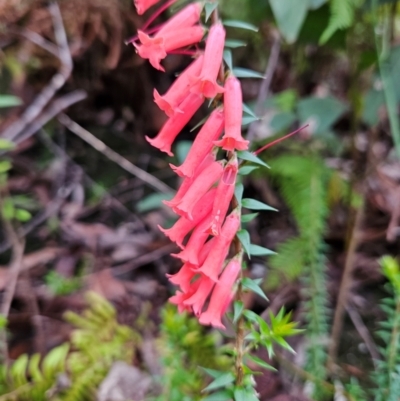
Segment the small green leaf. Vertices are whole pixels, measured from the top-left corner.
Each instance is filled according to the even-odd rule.
[[[223,51],[223,58],[226,64],[230,71],[231,70],[233,69],[232,62],[232,54],[230,50],[228,49]]]
[[[245,41],[232,39],[229,39],[225,40],[225,47],[232,48],[236,48],[243,47],[247,46],[247,43]]]
[[[243,246],[246,252],[250,259],[250,235],[248,231],[243,229],[242,229],[236,233],[236,234]]]
[[[258,399],[255,394],[255,390],[252,388],[235,388],[234,393],[234,400],[237,401],[258,401]]]
[[[25,222],[29,221],[32,217],[31,213],[28,211],[24,209],[15,209],[14,218],[19,221],[21,222]]]
[[[261,165],[265,167],[270,168],[267,164],[255,155],[253,153],[246,151],[238,151],[237,154],[239,158],[248,161],[253,162],[253,163]]]
[[[242,104],[243,112],[248,114],[252,116],[253,117],[257,117],[253,111],[249,106],[244,103]]]
[[[205,22],[207,22],[212,13],[218,6],[219,5],[218,2],[207,2],[205,5]]]
[[[0,150],[5,151],[14,149],[16,145],[11,141],[7,140],[3,138],[0,138]]]
[[[240,206],[242,198],[243,194],[244,188],[242,183],[237,183],[235,187],[235,197],[237,201],[239,204]]]
[[[250,247],[250,254],[254,256],[262,256],[273,255],[277,253],[273,251],[268,249],[261,246],[255,245],[256,244],[251,244]]]
[[[216,379],[225,374],[226,372],[203,367],[200,366],[200,368],[204,371],[210,376],[215,379]]]
[[[235,381],[235,377],[231,372],[227,372],[222,375],[209,384],[206,388],[201,391],[204,392],[214,390],[219,388],[224,387],[230,384]]]
[[[241,217],[241,221],[242,223],[246,223],[251,221],[258,216],[259,213],[249,213],[251,214],[242,215]]]
[[[235,67],[232,71],[234,75],[238,78],[256,78],[265,79],[265,77],[263,74],[256,71],[244,68]]]
[[[251,279],[247,277],[245,277],[242,281],[242,286],[252,291],[263,298],[268,301],[268,299],[265,294],[264,292],[258,284]]]
[[[235,325],[239,318],[242,314],[244,307],[244,305],[242,301],[235,301],[233,307],[234,312],[233,317],[233,322]]]
[[[224,20],[223,23],[224,26],[239,28],[249,30],[256,32],[258,32],[258,28],[254,25],[243,21],[235,20]]]
[[[249,174],[255,170],[259,168],[259,166],[243,166],[239,168],[239,174],[244,176]]]
[[[268,205],[254,199],[248,198],[244,198],[246,199],[242,199],[242,206],[248,209],[255,210],[265,210],[278,211],[278,210]]]
[[[15,210],[13,202],[10,198],[5,198],[3,202],[2,213],[4,219],[9,220],[13,219],[14,217]]]
[[[231,392],[227,390],[223,390],[213,394],[204,398],[202,398],[202,401],[226,401],[231,399],[232,398],[232,394]]]
[[[162,205],[162,201],[164,200],[168,200],[172,199],[174,195],[171,193],[172,194],[160,193],[154,193],[147,196],[141,200],[136,204],[137,211],[140,212],[147,212],[147,211],[160,208]]]
[[[182,164],[185,160],[194,142],[186,140],[183,140],[178,142],[175,148],[175,153],[179,163]]]
[[[2,160],[1,162],[0,160],[0,174],[4,173],[11,169],[12,167],[12,165],[10,161],[6,160]]]
[[[272,371],[276,371],[276,369],[274,367],[267,363],[263,360],[253,355],[247,354],[246,357],[247,358],[256,364],[264,368]]]
[[[208,120],[209,116],[208,114],[207,116],[206,116],[202,119],[201,119],[199,123],[197,123],[191,130],[190,128],[190,132],[193,132],[194,131],[201,126]],[[210,107],[213,101],[213,99],[211,99],[210,98],[208,107]]]
[[[249,116],[245,116],[242,118],[242,122],[241,126],[246,126],[256,121],[257,121],[261,120],[257,117]]]
[[[0,95],[0,108],[11,107],[21,105],[22,103],[21,99],[15,96],[11,95]]]

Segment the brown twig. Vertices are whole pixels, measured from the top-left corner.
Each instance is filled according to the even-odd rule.
[[[63,86],[71,74],[73,67],[72,58],[69,49],[67,38],[58,4],[55,1],[49,4],[49,9],[53,22],[55,36],[58,47],[58,57],[61,61],[61,65],[59,70],[51,79],[49,83],[36,97],[17,120],[3,131],[2,137],[11,141],[16,140],[21,133],[39,116],[45,107],[54,96],[57,91]]]
[[[270,90],[271,82],[278,64],[280,52],[281,42],[280,36],[276,35],[270,54],[267,66],[265,72],[265,78],[262,82],[260,86],[258,94],[255,109],[255,115],[261,118],[264,112],[265,108],[265,102],[268,96]],[[248,140],[251,142],[254,138],[258,122],[256,121],[251,124],[248,130],[246,138]]]
[[[126,171],[132,174],[156,190],[165,193],[169,193],[174,192],[172,188],[145,171],[136,166],[119,154],[110,148],[103,142],[88,131],[72,120],[65,114],[61,114],[58,118],[59,122],[68,128],[68,129],[105,156],[117,164]]]

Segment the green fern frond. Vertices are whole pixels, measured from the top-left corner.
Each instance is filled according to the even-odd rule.
[[[337,30],[346,29],[350,27],[354,21],[355,9],[359,2],[358,0],[330,0],[330,8],[331,14],[330,19],[328,25],[322,34],[320,40],[320,44],[325,44],[332,36]]]
[[[304,318],[306,323],[307,335],[310,346],[307,348],[306,363],[305,369],[316,379],[313,385],[313,398],[323,400],[326,395],[320,382],[326,379],[326,372],[325,367],[327,356],[326,347],[327,343],[329,310],[327,306],[327,293],[325,249],[323,242],[323,238],[328,212],[328,190],[332,174],[331,170],[326,167],[322,159],[316,156],[303,157],[302,156],[285,155],[270,161],[272,174],[277,177],[277,182],[280,188],[282,196],[289,207],[296,221],[299,234],[297,238],[290,239],[278,248],[278,255],[271,257],[271,266],[275,275],[282,274],[288,279],[301,278],[302,286]]]
[[[400,265],[393,257],[386,256],[381,259],[382,270],[384,274],[389,281],[388,291],[392,296],[381,301],[381,308],[386,314],[386,320],[380,323],[380,331],[377,333],[386,345],[380,349],[383,358],[377,362],[377,368],[373,376],[376,386],[374,391],[375,401],[398,401],[400,398]]]

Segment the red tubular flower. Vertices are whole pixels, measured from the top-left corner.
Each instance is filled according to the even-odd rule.
[[[146,140],[152,145],[162,151],[167,153],[170,157],[174,155],[171,151],[171,146],[176,137],[193,116],[200,107],[204,101],[204,97],[190,93],[183,101],[180,106],[182,113],[177,113],[168,119],[156,137],[152,139],[146,136]]]
[[[202,311],[203,306],[212,290],[215,284],[215,282],[203,274],[198,280],[199,284],[198,288],[192,296],[183,301],[183,305],[190,306],[197,317]]]
[[[148,9],[152,6],[159,2],[161,0],[134,0],[134,3],[136,8],[139,15],[141,15]]]
[[[223,172],[223,162],[214,162],[202,171],[196,178],[179,203],[173,208],[174,212],[191,220],[193,219],[192,212],[197,200],[203,196],[210,188],[211,186],[219,180]]]
[[[174,198],[169,201],[165,200],[162,202],[173,209],[177,206],[182,199],[185,194],[199,174],[206,168],[214,162],[216,158],[216,153],[212,152],[205,157],[201,164],[197,168],[193,177],[188,177],[184,179]]]
[[[205,260],[201,260],[200,255],[204,248],[204,245],[210,234],[205,231],[210,225],[210,218],[208,215],[194,230],[191,235],[189,240],[184,249],[184,250],[177,254],[171,254],[171,256],[178,258],[185,262],[189,263],[193,266],[197,267],[201,265]]]
[[[204,34],[204,29],[200,26],[193,26],[189,27],[185,27],[177,29],[173,31],[168,31],[163,34],[157,34],[152,38],[143,32],[138,30],[138,36],[142,44],[140,45],[133,43],[139,56],[149,60],[152,66],[158,70],[165,71],[163,67],[160,65],[160,61],[166,57],[168,52],[188,46],[200,42]]]
[[[222,324],[221,319],[234,296],[233,286],[241,270],[241,253],[232,259],[225,268],[213,290],[208,307],[207,311],[202,313],[199,319],[200,324],[211,325],[218,328],[225,329],[225,326]]]
[[[222,61],[224,45],[225,43],[225,30],[222,24],[218,22],[211,27],[208,36],[205,49],[203,66],[200,75],[194,79],[194,84],[190,91],[197,93],[201,93],[207,98],[213,98],[219,93],[224,93],[224,88],[218,85],[216,81],[218,76]]]
[[[158,226],[161,231],[172,241],[176,243],[179,247],[183,249],[184,247],[182,243],[185,236],[205,218],[211,212],[216,190],[212,188],[209,192],[204,195],[201,199],[197,201],[193,209],[192,216],[194,220],[190,220],[184,217],[179,218],[175,224],[169,229],[163,229],[162,227]]]
[[[215,110],[214,110],[197,135],[183,164],[179,167],[171,166],[176,173],[180,176],[187,177],[192,177],[196,169],[204,158],[211,150],[213,146],[213,142],[221,135],[224,125],[224,111],[220,108]]]
[[[195,294],[200,285],[200,281],[196,280],[195,282],[191,283],[190,287],[187,292],[185,292],[177,291],[175,295],[169,298],[169,302],[178,306],[178,311],[181,313],[186,310],[186,311],[191,312],[192,308],[188,305],[183,304],[187,299],[191,298],[193,294]]]
[[[238,209],[235,209],[226,219],[222,227],[220,236],[215,237],[214,247],[210,251],[205,261],[197,271],[205,275],[215,282],[217,281],[225,259],[229,251],[230,245],[240,226],[240,214]]]
[[[189,77],[193,74],[198,74],[201,70],[202,65],[203,61],[203,55],[200,55],[196,60],[191,63],[189,67],[182,72],[172,85],[165,95],[161,96],[155,88],[153,92],[155,101],[155,102],[161,110],[162,110],[169,116],[173,116],[177,112],[182,112],[178,107],[185,98],[189,91],[190,81]]]
[[[157,33],[157,35],[163,35],[168,32],[173,32],[182,28],[187,27],[191,27],[199,22],[202,8],[202,3],[192,3],[185,7],[180,11],[170,18],[160,29]]]
[[[234,156],[225,167],[223,174],[217,188],[216,194],[211,215],[211,222],[207,229],[207,233],[216,236],[220,235],[221,226],[224,220],[234,193],[235,186],[238,169],[238,162],[236,156]]]
[[[230,74],[225,83],[224,105],[225,113],[225,132],[222,140],[214,142],[215,145],[219,146],[228,151],[241,150],[247,150],[248,148],[249,141],[244,140],[241,134],[242,114],[242,92],[240,82],[237,78]]]
[[[183,292],[185,293],[189,291],[191,284],[191,282],[194,277],[197,273],[192,269],[197,267],[187,262],[181,268],[177,274],[171,275],[167,274],[167,278],[168,277],[170,282],[180,287]]]
[[[181,290],[185,293],[189,292],[192,285],[193,279],[198,273],[193,270],[198,266],[189,263],[191,262],[186,262],[181,268],[179,272],[173,275],[167,274],[169,281],[176,285],[180,286]],[[198,256],[199,263],[203,263],[207,257],[208,253],[213,245],[213,239],[205,244],[202,248]]]

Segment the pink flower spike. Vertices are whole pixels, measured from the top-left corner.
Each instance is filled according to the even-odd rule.
[[[190,220],[184,217],[179,218],[175,224],[169,229],[163,229],[162,227],[158,226],[161,231],[172,241],[176,243],[182,249],[184,249],[183,242],[186,235],[203,220],[206,216],[210,214],[216,190],[212,189],[202,197],[195,205],[192,212],[193,220]]]
[[[169,31],[162,35],[158,33],[152,38],[143,32],[142,31],[138,31],[139,38],[142,44],[140,45],[133,43],[139,56],[149,60],[152,66],[158,70],[165,71],[163,67],[160,65],[160,61],[165,58],[168,52],[174,50],[182,48],[200,42],[204,34],[204,29],[200,26],[194,26],[192,27],[186,27],[174,30],[173,32]]]
[[[218,161],[213,163],[201,172],[196,178],[179,203],[173,208],[174,212],[183,216],[190,220],[194,219],[193,218],[192,213],[194,205],[196,204],[196,200],[203,196],[210,188],[214,184],[219,180],[223,172],[223,162]]]
[[[177,192],[173,199],[169,201],[164,200],[163,203],[170,207],[174,209],[181,200],[196,178],[201,172],[215,161],[216,157],[216,153],[210,152],[204,159],[201,164],[197,168],[193,177],[189,177],[184,179]]]
[[[203,61],[203,55],[200,55],[196,60],[191,63],[189,67],[184,70],[175,81],[167,92],[167,93],[162,96],[158,93],[156,89],[153,91],[155,102],[161,110],[163,110],[168,116],[172,116],[173,114],[178,112],[182,112],[178,107],[188,94],[189,90],[190,81],[189,76],[193,74],[198,74],[201,69]]]
[[[205,155],[211,151],[213,146],[213,142],[218,139],[222,132],[224,125],[224,114],[223,109],[219,108],[219,109],[214,110],[197,135],[183,164],[179,167],[171,166],[176,173],[180,176],[187,177],[192,177],[197,167],[205,157]]]
[[[229,151],[240,150],[247,150],[248,148],[249,141],[244,140],[241,134],[242,114],[242,92],[240,82],[237,78],[230,74],[225,83],[224,105],[225,113],[225,132],[221,141],[214,142],[215,145],[221,147],[225,150]]]
[[[187,27],[191,27],[199,22],[202,9],[202,4],[199,2],[188,5],[169,19],[166,23],[162,25],[157,35],[163,35],[169,32],[173,32],[180,29]]]
[[[220,233],[221,227],[233,197],[238,169],[238,163],[237,158],[235,155],[225,167],[223,174],[217,188],[216,194],[211,215],[211,222],[207,229],[207,233],[217,237]]]
[[[202,311],[203,306],[207,299],[215,284],[215,282],[206,276],[201,276],[198,281],[200,282],[199,286],[195,293],[189,298],[183,301],[183,305],[190,306],[197,317]]]
[[[152,139],[146,136],[146,140],[153,146],[166,153],[170,156],[172,156],[171,147],[174,140],[204,102],[204,98],[198,95],[189,93],[187,97],[183,101],[180,106],[182,113],[177,113],[168,119],[156,137]]]
[[[219,93],[224,93],[224,88],[218,85],[216,81],[219,73],[222,62],[224,45],[225,43],[225,30],[222,24],[219,22],[211,26],[206,43],[204,55],[204,61],[202,70],[199,76],[194,78],[194,84],[190,91],[197,93],[201,93],[207,98],[214,98]]]
[[[211,296],[207,311],[203,312],[199,318],[199,322],[204,325],[211,325],[218,328],[225,329],[225,326],[222,324],[221,319],[234,296],[233,287],[241,270],[241,264],[242,256],[240,253],[230,261],[225,268],[218,282],[214,288]]]
[[[134,3],[136,8],[139,15],[141,15],[148,9],[152,6],[159,2],[161,0],[134,0]]]
[[[220,235],[215,238],[214,246],[210,251],[204,263],[197,271],[207,276],[216,283],[225,259],[229,252],[230,245],[240,227],[240,214],[238,209],[235,209],[226,219],[222,227]]]
[[[185,263],[177,273],[173,275],[167,274],[167,278],[168,277],[170,282],[180,287],[183,292],[185,293],[190,290],[192,280],[197,273],[192,269],[196,266],[194,266],[190,263]]]
[[[191,307],[187,305],[184,305],[184,301],[188,299],[196,292],[199,287],[200,283],[200,280],[197,280],[191,284],[190,287],[187,292],[185,292],[177,291],[175,295],[169,298],[169,302],[178,306],[178,310],[181,313],[186,310],[186,311],[191,312]]]

